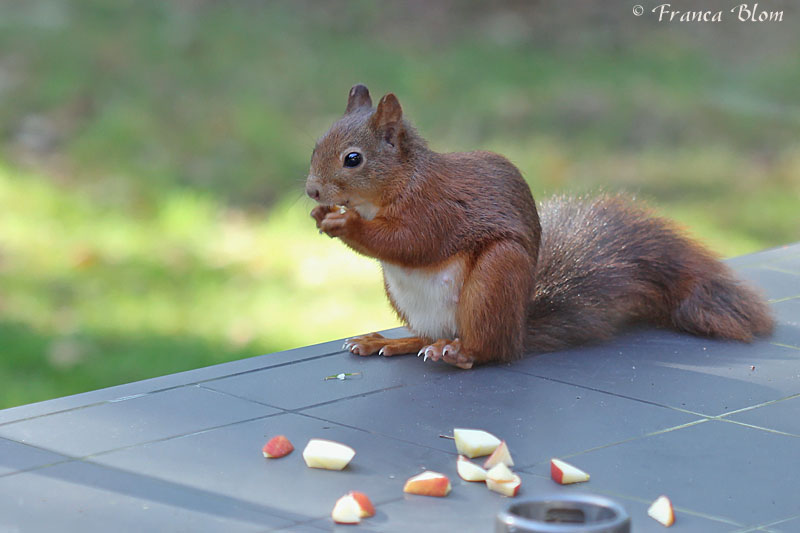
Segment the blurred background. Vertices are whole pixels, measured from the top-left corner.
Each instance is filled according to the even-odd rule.
[[[633,1],[328,1],[0,0],[0,408],[380,329],[398,324],[384,298],[377,265],[318,233],[307,214],[313,206],[302,190],[313,143],[344,110],[348,88],[358,81],[369,85],[374,98],[393,91],[430,145],[439,152],[485,149],[501,152],[519,166],[539,199],[551,194],[627,190],[678,222],[722,256],[733,256],[800,240],[800,13],[795,2],[761,1],[758,9],[784,11],[782,23],[739,22],[727,10],[741,2],[671,2],[674,9],[724,9],[723,23],[659,23],[650,10],[661,2],[642,1],[644,16],[632,15]]]

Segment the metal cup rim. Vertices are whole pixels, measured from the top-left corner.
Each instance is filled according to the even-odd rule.
[[[621,505],[607,497],[591,494],[565,494],[548,494],[511,503],[497,515],[496,528],[497,532],[511,531],[537,533],[625,533],[630,532],[630,519],[627,512]],[[573,523],[559,523],[547,522],[522,516],[513,511],[521,507],[533,505],[553,505],[553,503],[565,508],[603,508],[611,511],[611,516],[607,519],[593,522],[577,524]]]

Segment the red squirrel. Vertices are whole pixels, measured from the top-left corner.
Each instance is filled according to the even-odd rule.
[[[347,339],[344,348],[360,356],[416,353],[466,369],[481,363],[513,361],[527,352],[553,351],[591,341],[606,340],[628,323],[642,322],[703,336],[746,341],[771,333],[774,324],[766,302],[702,246],[683,235],[673,224],[620,195],[603,195],[593,198],[555,197],[537,207],[530,190],[517,168],[503,156],[491,152],[437,153],[429,149],[425,141],[407,120],[395,95],[387,93],[374,108],[367,87],[357,84],[350,91],[345,113],[315,144],[305,191],[318,204],[311,213],[320,232],[340,239],[356,252],[377,259],[382,266],[386,296],[414,337],[391,340],[375,333]]]

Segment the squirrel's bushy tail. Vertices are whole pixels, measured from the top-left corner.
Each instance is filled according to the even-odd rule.
[[[772,332],[773,320],[763,298],[736,278],[730,270],[703,247],[686,237],[668,221],[656,217],[624,196],[603,195],[590,199],[557,197],[543,203],[539,210],[542,234],[534,291],[528,309],[528,332],[526,338],[526,351],[551,351],[590,341],[609,338],[622,326],[631,322],[644,322],[705,336],[746,341]]]

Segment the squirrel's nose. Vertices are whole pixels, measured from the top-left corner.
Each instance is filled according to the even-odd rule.
[[[309,197],[315,200],[319,200],[320,194],[320,189],[315,186],[310,184],[306,186],[306,192]]]

